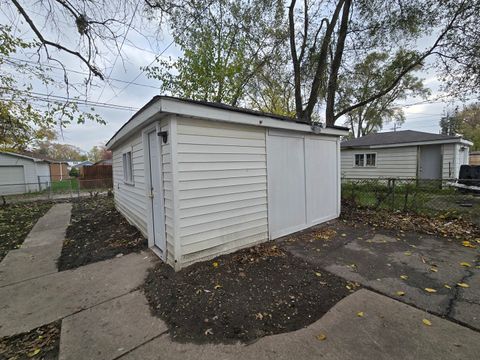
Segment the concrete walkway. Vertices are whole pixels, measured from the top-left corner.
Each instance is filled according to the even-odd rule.
[[[5,257],[0,264],[0,287],[57,272],[57,260],[60,255],[66,230],[69,225],[72,205],[67,203],[54,205],[34,226],[19,249],[10,251]]]
[[[63,318],[128,293],[139,287],[143,283],[147,269],[151,267],[153,261],[157,261],[150,252],[143,252],[126,255],[122,257],[95,263],[72,270],[53,273],[51,274],[0,288],[0,337],[9,336],[23,332],[29,331],[35,328]]]
[[[362,289],[340,301],[323,317],[306,328],[294,332],[265,337],[250,345],[201,345],[173,342],[167,332],[167,328],[161,320],[151,316],[143,294],[135,292],[66,318],[62,323],[60,360],[93,359],[151,360],[166,359],[178,360],[199,359],[276,359],[360,359],[399,359],[474,359],[480,352],[480,333],[474,331],[373,292]],[[431,321],[431,327],[422,323],[425,318]],[[358,311],[363,311],[363,318],[357,315]],[[325,341],[318,338],[322,334],[326,336]]]

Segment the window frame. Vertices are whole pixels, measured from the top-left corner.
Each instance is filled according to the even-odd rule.
[[[353,158],[353,167],[356,168],[376,168],[377,166],[377,152],[357,152],[359,153],[354,153]],[[372,156],[373,154],[374,164],[372,165],[368,165],[367,162],[367,157],[368,155]],[[362,160],[360,165],[357,165],[356,158],[357,160],[357,156],[361,156]]]
[[[131,149],[124,151],[122,153],[122,162],[123,176],[123,180],[124,184],[130,185],[134,185],[134,181],[133,160],[133,151],[134,150]]]

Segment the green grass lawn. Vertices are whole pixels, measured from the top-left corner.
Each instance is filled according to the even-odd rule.
[[[52,181],[51,184],[51,191],[54,192],[61,192],[73,190],[71,191],[77,191],[79,186],[78,184],[78,180],[74,178],[75,179],[69,179],[57,181]]]

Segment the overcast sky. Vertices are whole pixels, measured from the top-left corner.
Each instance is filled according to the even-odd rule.
[[[149,65],[154,60],[155,56],[165,50],[172,40],[166,28],[162,33],[161,38],[156,41],[144,37],[133,31],[127,33],[127,40],[122,47],[123,61],[119,58],[113,67],[106,68],[111,78],[128,82],[135,81],[126,87],[126,83],[112,80],[107,83],[98,80],[94,81],[95,86],[88,91],[88,100],[126,106],[132,109],[107,109],[96,106],[96,112],[101,115],[108,124],[104,125],[93,123],[68,126],[57,141],[77,146],[86,152],[95,145],[104,144],[134,113],[154,96],[160,93],[158,89],[159,84],[158,80],[148,79],[139,68]],[[402,131],[408,129],[435,133],[439,132],[439,120],[447,105],[444,101],[403,107],[407,120],[401,127]],[[0,23],[5,24],[16,24],[18,33],[28,31],[18,20],[17,15],[4,8],[0,13]],[[424,84],[432,90],[431,99],[437,99],[439,82],[433,75],[426,73],[417,73],[425,80]],[[74,58],[61,56],[68,69],[79,71],[87,70]],[[164,52],[163,57],[177,57],[182,54],[174,45]],[[401,103],[407,105],[425,102],[422,98],[411,98]],[[84,76],[69,72],[71,82],[81,82]],[[60,81],[63,75],[61,70],[52,69],[52,75]],[[107,55],[107,61],[112,65],[115,61],[116,54]],[[49,92],[61,95],[65,95],[63,90],[49,88]],[[34,91],[45,92],[45,88],[36,87]],[[154,28],[144,28],[154,36]],[[391,125],[387,124],[383,131],[391,130]],[[24,54],[17,54],[16,57],[26,58]]]

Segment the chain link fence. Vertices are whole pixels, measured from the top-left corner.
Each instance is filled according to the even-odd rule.
[[[51,180],[50,177],[38,177],[38,181],[29,183],[4,184],[0,184],[0,204],[12,203],[26,201],[70,199],[107,193],[111,192],[113,186],[111,178],[105,179],[93,179],[87,180],[75,178],[66,178],[59,180]]]
[[[379,179],[342,178],[342,201],[347,204],[386,211],[405,211],[436,215],[448,213],[453,216],[457,215],[471,217],[475,219],[480,218],[480,180],[459,180],[454,179],[444,180],[397,179],[399,178]]]

